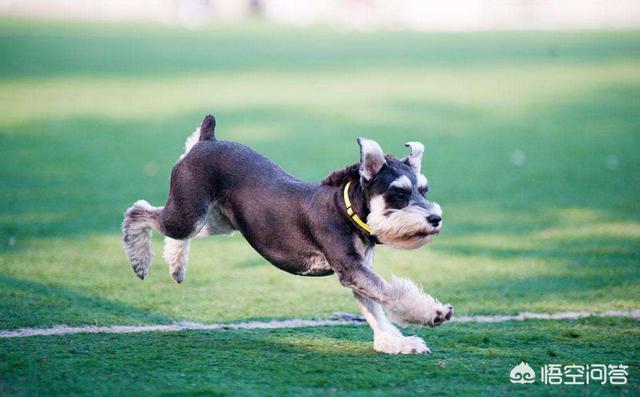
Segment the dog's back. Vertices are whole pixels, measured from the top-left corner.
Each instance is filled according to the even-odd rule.
[[[128,210],[123,226],[125,245],[135,272],[141,278],[146,277],[148,265],[151,260],[149,235],[152,228],[173,240],[188,240],[205,228],[208,235],[224,233],[230,230],[239,230],[256,250],[276,266],[288,271],[297,273],[304,256],[314,255],[318,248],[311,245],[308,238],[302,238],[300,229],[291,227],[304,224],[314,196],[320,188],[319,184],[308,183],[295,178],[259,152],[239,143],[217,139],[215,135],[215,119],[211,116],[206,116],[198,130],[186,141],[184,153],[172,170],[169,196],[165,207],[152,207],[147,203],[139,202]],[[302,232],[308,230],[309,226],[302,228]],[[133,237],[143,235],[144,239]],[[141,211],[145,217],[138,216]],[[136,215],[134,220],[129,214]],[[137,219],[144,220],[136,224]]]

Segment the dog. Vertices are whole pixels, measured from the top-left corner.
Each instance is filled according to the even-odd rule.
[[[391,354],[431,353],[424,341],[416,336],[404,336],[394,324],[436,327],[452,318],[453,306],[438,302],[409,279],[393,277],[389,283],[373,271],[373,260],[376,243],[403,249],[416,249],[428,243],[442,228],[442,210],[438,204],[424,199],[430,185],[421,170],[424,147],[420,142],[408,142],[409,155],[402,159],[384,154],[379,144],[370,139],[358,138],[360,162],[333,172],[320,183],[309,183],[295,178],[260,153],[242,144],[217,139],[215,133],[216,119],[209,114],[185,144],[185,151],[171,171],[169,198],[164,207],[154,207],[144,200],[137,201],[126,210],[122,227],[125,250],[133,270],[141,280],[147,276],[152,258],[151,231],[155,230],[166,236],[163,256],[170,268],[170,275],[178,284],[183,282],[187,268],[190,238],[232,233],[237,229],[256,251],[275,266],[289,273],[304,276],[324,276],[335,274],[342,285],[352,290],[365,319],[373,330],[373,350]]]

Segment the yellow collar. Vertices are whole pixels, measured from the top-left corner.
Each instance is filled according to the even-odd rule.
[[[348,216],[361,228],[369,234],[372,234],[372,230],[369,225],[362,221],[362,220],[354,211],[351,203],[349,197],[349,193],[350,181],[344,186],[343,196]]]

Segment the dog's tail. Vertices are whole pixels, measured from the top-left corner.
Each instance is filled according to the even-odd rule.
[[[153,229],[159,230],[159,220],[162,207],[154,207],[144,200],[139,200],[126,210],[122,226],[124,248],[134,272],[140,279],[144,279],[147,275],[149,266],[153,256],[151,248],[151,233]]]
[[[215,130],[216,122],[215,117],[211,115],[207,115],[203,120],[200,127],[199,141],[211,140],[210,141],[216,140],[215,135]]]
[[[215,117],[211,115],[207,115],[203,120],[200,127],[195,130],[187,139],[185,142],[185,151],[181,157],[183,157],[192,149],[194,145],[200,141],[216,141],[215,133],[215,129],[216,123]]]

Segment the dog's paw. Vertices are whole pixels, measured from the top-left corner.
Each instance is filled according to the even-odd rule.
[[[453,306],[450,304],[439,304],[435,311],[433,318],[429,321],[428,321],[427,325],[433,328],[438,326],[451,319],[453,312]]]
[[[153,256],[149,249],[143,245],[142,249],[140,244],[135,245],[128,242],[130,241],[125,241],[125,247],[128,258],[132,269],[136,276],[142,280],[143,280],[148,276],[149,272],[149,267],[152,260]]]
[[[147,277],[148,273],[148,271],[146,267],[142,266],[136,266],[134,265],[133,267],[135,275],[142,280],[143,280]]]
[[[143,280],[148,276],[149,272],[149,265],[152,259],[151,255],[138,255],[140,256],[130,258],[131,266],[137,277]]]
[[[429,354],[431,352],[421,337],[411,336],[406,337],[401,335],[395,335],[387,333],[380,333],[374,336],[374,350],[380,352],[388,354]]]
[[[176,269],[172,269],[170,273],[171,277],[179,284],[182,284],[184,280],[186,271],[185,270],[187,269],[182,268],[178,268]]]

